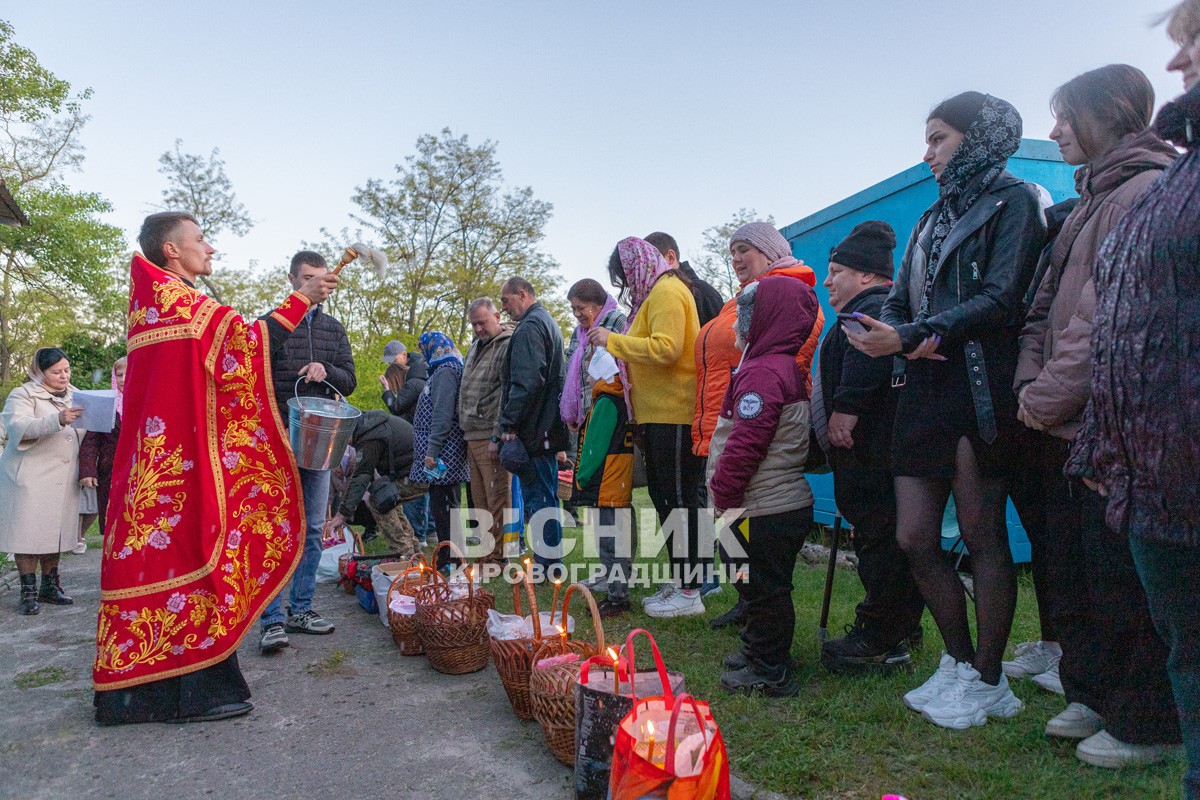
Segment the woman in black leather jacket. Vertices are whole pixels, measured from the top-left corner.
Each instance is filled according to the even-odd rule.
[[[1021,707],[1001,671],[1001,661],[1015,610],[1016,584],[1005,520],[1008,474],[1014,459],[1017,404],[1012,391],[1026,293],[1047,231],[1036,189],[1004,171],[1005,164],[1020,144],[1022,119],[1006,101],[969,91],[943,102],[930,113],[926,128],[927,151],[925,157],[939,185],[939,200],[923,215],[912,234],[897,278],[879,320],[862,317],[867,333],[847,333],[852,344],[870,356],[897,355],[892,382],[899,392],[893,442],[899,540],[947,648],[938,671],[922,686],[904,696],[906,704],[940,726],[959,728],[985,724],[987,716],[1013,716]],[[974,569],[978,647],[972,643],[962,588],[941,550],[942,516],[952,490],[961,534],[970,552]]]

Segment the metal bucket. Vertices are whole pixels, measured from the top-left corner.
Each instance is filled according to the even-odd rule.
[[[298,387],[301,379],[296,382],[296,396],[288,400],[289,420],[289,440],[299,467],[311,470],[329,470],[340,464],[355,427],[357,419],[362,414],[360,410],[343,401],[316,397],[298,397]],[[336,389],[326,382],[336,393]]]

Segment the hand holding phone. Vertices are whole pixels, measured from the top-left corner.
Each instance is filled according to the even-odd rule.
[[[857,334],[866,333],[869,327],[862,322],[854,313],[839,312],[836,317],[846,329]]]

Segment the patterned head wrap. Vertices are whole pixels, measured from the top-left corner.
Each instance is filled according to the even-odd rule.
[[[428,365],[432,367],[450,360],[455,360],[462,364],[463,358],[450,338],[440,331],[429,331],[422,334],[419,338],[419,348]]]
[[[787,241],[774,226],[768,223],[755,221],[745,224],[736,230],[730,240],[730,246],[739,241],[744,241],[764,253],[772,263],[792,256],[791,248]]]
[[[628,292],[631,309],[628,319],[631,324],[640,307],[647,297],[657,280],[671,268],[658,250],[647,242],[637,237],[629,237],[620,241],[617,246],[618,253],[625,276],[626,290]]]
[[[934,229],[930,254],[927,263],[921,305],[916,316],[917,321],[928,319],[934,278],[940,261],[942,247],[948,235],[958,221],[1004,170],[1008,159],[1019,147],[1022,134],[1022,118],[1010,103],[986,94],[981,110],[965,133],[964,138],[937,179],[939,185],[940,207]]]

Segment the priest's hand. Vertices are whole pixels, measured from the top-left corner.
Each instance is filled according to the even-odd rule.
[[[337,275],[331,272],[327,272],[312,277],[301,286],[299,291],[311,300],[314,304],[322,302],[330,296],[337,285],[339,279]]]
[[[299,370],[297,374],[302,375],[306,377],[306,383],[319,382],[324,381],[327,376],[326,368],[319,362],[311,362]]]

